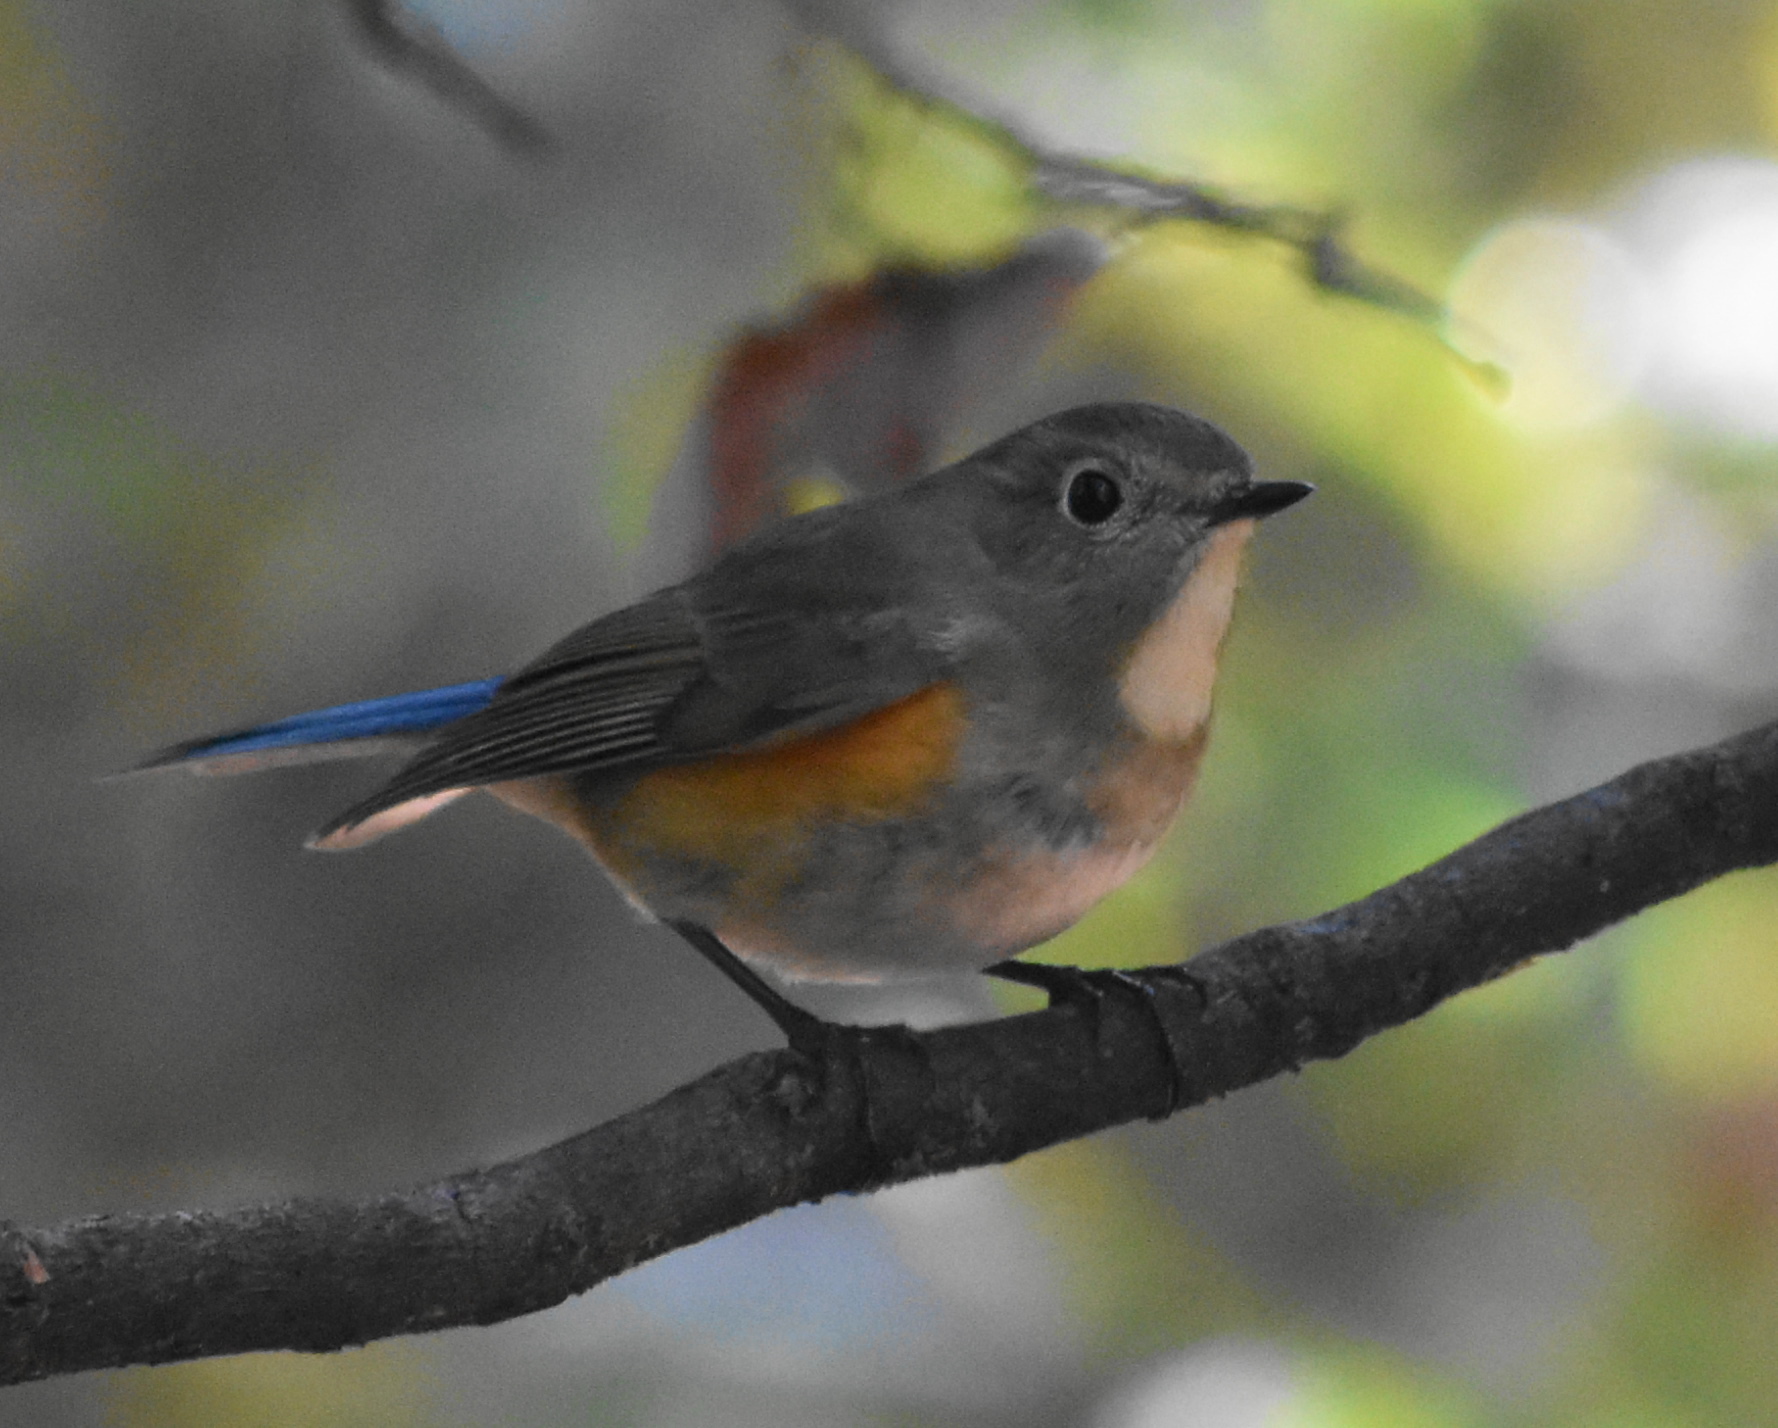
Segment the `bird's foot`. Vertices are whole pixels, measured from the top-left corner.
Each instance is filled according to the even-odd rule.
[[[1051,1006],[1072,1006],[1084,1009],[1097,1042],[1104,1005],[1113,994],[1135,995],[1147,1012],[1164,1050],[1168,1071],[1168,1094],[1165,1106],[1153,1119],[1166,1119],[1185,1103],[1188,1087],[1174,1031],[1158,1005],[1161,980],[1189,987],[1203,1001],[1205,994],[1198,981],[1182,968],[1160,967],[1141,970],[1080,968],[1076,966],[1003,960],[984,969],[989,976],[1042,990],[1048,995]]]
[[[852,1084],[858,1099],[859,1125],[872,1156],[886,1168],[917,1138],[931,1090],[932,1074],[926,1044],[920,1035],[905,1025],[859,1026],[828,1021],[796,1005],[733,954],[710,930],[697,923],[675,921],[669,925],[771,1017],[787,1038],[791,1051],[801,1058],[815,1075],[809,1092],[819,1098],[838,1085]]]

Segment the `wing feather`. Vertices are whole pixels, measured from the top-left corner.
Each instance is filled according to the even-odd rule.
[[[705,654],[699,630],[679,592],[668,591],[578,629],[503,683],[488,707],[452,725],[375,794],[339,815],[316,835],[323,841],[392,807],[450,789],[546,775],[621,766],[661,755],[657,731],[663,715],[704,672]]]
[[[705,575],[602,618],[570,634],[503,683],[485,708],[450,725],[377,793],[342,814],[316,836],[325,840],[397,805],[450,790],[558,774],[583,774],[658,766],[835,725],[893,702],[947,675],[944,640],[922,637],[916,601],[907,598],[886,614],[869,581],[849,583],[846,570],[857,562],[841,543],[812,542],[803,540],[778,550],[769,539],[738,550]]]

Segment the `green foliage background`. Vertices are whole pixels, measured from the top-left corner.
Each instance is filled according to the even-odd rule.
[[[731,1006],[650,951],[614,953],[612,1003],[575,982],[590,926],[640,945],[614,908],[555,890],[585,870],[500,823],[356,873],[279,864],[350,779],[268,793],[67,791],[75,781],[194,728],[499,668],[617,596],[621,558],[733,325],[887,261],[984,263],[1061,217],[1032,196],[1016,159],[826,48],[777,64],[789,37],[766,19],[703,42],[691,8],[584,42],[626,54],[663,115],[730,103],[750,124],[752,209],[704,193],[668,118],[591,100],[614,69],[539,85],[590,138],[640,112],[644,176],[571,157],[558,184],[612,229],[634,223],[662,309],[573,299],[594,220],[501,174],[479,139],[434,110],[257,98],[344,42],[310,23],[181,12],[186,76],[225,75],[222,118],[157,119],[118,7],[86,6],[88,31],[0,0],[0,161],[22,282],[42,295],[0,357],[0,649],[15,777],[3,842],[18,855],[5,959],[13,1052],[0,1209],[13,1218],[379,1185],[516,1150],[667,1087],[747,1037]],[[1331,1428],[1778,1423],[1778,878],[1734,877],[1296,1078],[1178,1122],[1034,1156],[1008,1178],[1060,1282],[1073,1348],[1047,1400],[946,1398],[858,1368],[881,1348],[835,1351],[777,1379],[746,1339],[621,1351],[587,1383],[517,1359],[506,1390],[458,1335],[317,1361],[253,1358],[16,1391],[0,1421],[173,1423],[1184,1422],[1116,1406],[1153,1365],[1255,1345],[1283,1387],[1247,1421]],[[1157,864],[1042,955],[1092,964],[1149,962],[1365,894],[1528,805],[1772,713],[1778,667],[1727,691],[1672,666],[1602,675],[1564,655],[1564,622],[1629,579],[1668,533],[1673,492],[1742,564],[1772,552],[1778,455],[1637,408],[1557,432],[1526,430],[1422,327],[1313,289],[1275,247],[1185,225],[1117,228],[1118,248],[1016,404],[1130,394],[1200,409],[1235,432],[1271,476],[1314,479],[1321,494],[1260,540],[1224,673],[1214,750],[1194,810]],[[1082,0],[914,14],[906,32],[931,62],[1069,144],[1261,198],[1343,209],[1353,250],[1439,294],[1493,225],[1541,213],[1605,216],[1636,181],[1694,154],[1778,154],[1778,10],[1649,0]],[[329,178],[280,199],[374,212],[309,260],[255,205],[292,160],[277,125],[323,135]],[[389,303],[387,329],[340,355],[327,328],[297,355],[280,347],[335,263],[353,305]],[[182,242],[205,261],[130,267],[141,218],[182,204],[234,224]],[[71,339],[54,320],[86,281],[132,301]],[[270,345],[227,347],[228,299],[252,305]],[[268,390],[223,414],[201,394],[258,369]],[[415,193],[374,209],[365,148]],[[419,381],[517,333],[471,382]],[[468,47],[471,58],[523,85],[523,55]],[[245,128],[240,155],[209,145],[214,123]],[[738,99],[711,80],[751,64],[758,73]],[[230,287],[228,265],[299,278]]]

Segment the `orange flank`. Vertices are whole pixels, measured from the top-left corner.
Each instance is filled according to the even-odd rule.
[[[631,874],[638,853],[653,852],[757,872],[783,864],[804,827],[834,822],[871,823],[913,812],[949,776],[966,726],[961,693],[953,683],[938,683],[842,726],[756,750],[721,754],[692,763],[668,766],[644,775],[609,813],[592,821],[590,840],[601,859],[621,875]]]

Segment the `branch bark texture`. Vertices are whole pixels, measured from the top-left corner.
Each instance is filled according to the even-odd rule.
[[[745,1056],[639,1110],[524,1158],[355,1204],[311,1199],[219,1212],[101,1216],[34,1230],[0,1224],[0,1384],[95,1368],[270,1349],[329,1350],[396,1334],[502,1320],[553,1305],[641,1262],[789,1205],[1015,1157],[1100,1129],[1194,1105],[1316,1059],[1331,1057],[1537,955],[1561,950],[1627,916],[1734,870],[1778,862],[1778,723],[1713,746],[1641,766],[1603,786],[1515,819],[1420,872],[1330,914],[1241,936],[1176,967],[1145,969],[1128,995],[926,1034],[886,1028],[837,1036],[819,1062],[785,1052]]]

